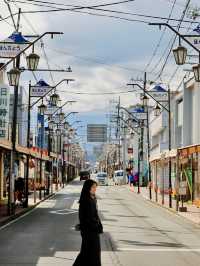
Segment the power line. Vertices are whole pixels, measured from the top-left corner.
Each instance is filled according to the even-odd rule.
[[[107,6],[108,4],[103,4],[105,5],[91,6],[84,6],[71,9],[65,9],[61,8],[46,10],[25,11],[23,11],[24,14],[43,13],[55,12],[60,11],[66,11],[79,13],[86,14],[94,16],[105,17],[121,20],[133,22],[137,22],[147,24],[153,21],[151,21],[135,19],[131,19],[124,17],[96,13],[82,11],[78,11],[78,10],[83,9],[89,9],[99,11],[109,12],[121,14],[133,15],[138,16],[142,16],[148,18],[152,18],[167,19],[163,17],[158,17],[145,15],[133,13],[116,11],[97,8],[95,7],[102,6]],[[33,4],[31,3],[18,0],[15,0],[15,2],[27,4]],[[178,21],[180,20],[174,19],[171,20]],[[188,23],[192,21],[190,21],[183,21]],[[108,5],[113,5],[113,3],[108,3],[110,4]],[[3,19],[8,19],[9,17],[9,16],[5,18]],[[197,22],[193,22],[191,23],[197,24]],[[122,2],[120,3],[124,3],[126,2]],[[35,4],[33,5],[37,5],[39,4]],[[184,28],[186,27],[182,27],[180,28]],[[119,3],[120,2],[116,3],[119,4]],[[43,7],[45,7],[44,4]],[[24,0],[26,1],[28,0]]]
[[[162,33],[156,46],[151,57],[144,70],[145,73],[147,69],[151,64],[153,60],[156,55],[162,41],[164,37],[167,27],[165,26]],[[172,15],[176,2],[176,0],[174,0],[173,5],[172,5],[170,13],[168,18],[167,19],[166,23],[168,23]]]
[[[85,95],[98,95],[96,96],[103,95],[114,95],[125,94],[134,92],[138,91],[138,89],[134,89],[134,90],[123,91],[115,92],[109,92],[97,93],[81,92],[68,91],[64,90],[66,91],[59,90],[59,92],[70,94]]]
[[[154,16],[143,14],[134,13],[130,12],[126,12],[115,10],[106,9],[98,8],[94,6],[87,7],[74,5],[65,4],[49,2],[45,1],[29,0],[25,0],[22,2],[25,3],[24,1],[27,1],[26,4],[30,4],[37,5],[33,3],[46,3],[54,5],[65,6],[70,6],[75,8],[73,9],[65,10],[67,9],[58,8],[58,10],[65,11],[63,10],[69,11],[73,11],[80,8],[89,9],[100,11],[115,13],[120,14],[135,16],[147,18],[160,19],[170,21],[174,21],[178,22],[181,20],[179,19],[168,17]],[[193,21],[187,20],[185,20],[182,22],[189,23],[193,22],[192,23],[196,24],[198,23]],[[41,6],[48,7],[52,7],[50,6],[43,5]],[[17,0],[14,2],[19,1]]]
[[[73,11],[81,9],[92,8],[97,8],[99,7],[112,6],[127,3],[135,1],[136,0],[126,0],[122,1],[108,3],[105,3],[97,5],[87,6],[77,6],[69,5],[74,7],[73,9],[71,8],[59,8],[47,10],[39,10],[33,11],[30,13],[47,12],[51,12],[68,11]],[[38,2],[34,0],[26,0],[22,1],[14,0],[9,2],[19,2],[29,4],[36,5],[40,5],[33,2]],[[52,6],[42,5],[39,6],[49,7],[52,8]],[[23,2],[26,1],[28,2]],[[48,3],[47,1],[46,3]]]
[[[44,55],[45,60],[47,65],[47,68],[50,70],[50,68],[47,55],[46,54],[43,41],[42,42],[42,38],[40,41],[42,50]],[[26,14],[22,14],[22,15],[26,22],[35,34],[38,34],[35,29],[31,23],[27,18],[25,15]],[[50,77],[53,83],[54,83],[54,81],[53,76],[51,70],[50,72],[49,70]],[[32,73],[36,82],[38,81],[34,72],[32,70]],[[18,7],[16,3],[14,3],[16,7]]]
[[[12,21],[14,27],[17,32],[17,27],[15,23],[14,17],[11,10],[10,5],[6,0],[4,0],[5,5],[6,4],[10,14]]]
[[[125,67],[118,65],[113,65],[103,62],[96,58],[95,59],[93,58],[82,56],[75,55],[71,54],[71,53],[56,49],[48,48],[48,47],[46,48],[57,53],[62,54],[68,55],[81,60],[86,61],[87,61],[101,65],[105,65],[111,68],[113,68],[113,67],[121,69],[132,72],[133,71],[135,71],[143,73],[143,70],[135,68],[131,68]]]
[[[164,70],[166,66],[170,55],[172,50],[177,37],[176,34],[173,38],[173,41],[169,51],[162,67],[160,72],[159,73],[159,74],[156,79],[160,79]],[[182,23],[182,21],[184,18],[187,10],[191,1],[192,0],[187,0],[187,1],[186,5],[182,13],[181,20],[178,25],[177,28],[178,32],[180,29],[180,27]]]

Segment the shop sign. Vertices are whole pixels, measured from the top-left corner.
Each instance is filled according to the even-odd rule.
[[[52,87],[46,82],[42,79],[41,79],[33,86],[31,86],[30,91],[30,96],[33,97],[43,97],[50,92],[51,89],[52,91]]]
[[[179,195],[186,195],[187,193],[187,182],[185,181],[180,181],[179,186]]]
[[[192,146],[194,147],[189,147],[188,150],[188,155],[190,155],[196,153],[196,146]]]
[[[153,97],[156,101],[163,102],[167,102],[168,100],[168,92],[166,91],[148,91],[148,94]]]
[[[200,50],[200,36],[195,36],[197,37],[191,36],[193,37],[187,37],[187,40],[194,46],[198,49]]]
[[[8,137],[8,129],[9,123],[8,125],[9,117],[9,111],[10,95],[10,91],[8,86],[3,84],[0,84],[0,139]]]
[[[30,96],[33,97],[42,97],[48,93],[51,89],[51,87],[47,86],[46,87],[38,86],[33,86],[32,85],[31,90]]]
[[[14,32],[5,40],[0,42],[0,58],[11,58],[15,57],[26,48],[29,43],[22,35],[20,32]]]

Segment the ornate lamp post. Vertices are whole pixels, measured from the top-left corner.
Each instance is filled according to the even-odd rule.
[[[198,65],[193,66],[193,70],[195,79],[196,82],[200,82],[200,64],[196,64]]]
[[[59,99],[60,101],[60,97],[55,91],[50,97],[50,101],[51,105],[56,106],[57,106]]]
[[[11,69],[8,73],[7,71],[7,75],[10,87],[11,86],[18,86],[19,84],[19,80],[21,72],[20,71],[18,68],[15,68]]]
[[[47,107],[43,102],[42,104],[38,106],[38,112],[42,115],[44,115],[45,111],[46,111]]]
[[[161,113],[161,109],[159,105],[157,104],[155,108],[154,109],[154,116],[158,117]]]
[[[179,65],[184,65],[186,61],[187,53],[187,49],[184,47],[180,45],[177,48],[173,49],[173,52],[176,64]]]
[[[40,56],[34,53],[31,53],[30,55],[26,57],[27,64],[28,70],[35,71],[37,68],[39,63],[40,57]]]
[[[199,38],[199,35],[183,35],[181,34],[175,29],[170,25],[167,23],[149,23],[149,25],[155,25],[160,26],[158,27],[164,26],[168,28],[176,34],[179,38],[179,46],[175,49],[173,49],[173,52],[175,60],[177,65],[181,65],[185,64],[187,55],[187,50],[185,47],[181,46],[181,39],[185,42],[197,52],[199,57],[199,64],[193,66],[194,77],[196,82],[200,82],[200,51],[198,47],[194,44],[188,40],[188,38],[195,37]]]

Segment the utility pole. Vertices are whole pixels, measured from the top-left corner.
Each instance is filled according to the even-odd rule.
[[[141,137],[142,133],[141,135],[142,131],[140,126],[140,134],[138,136],[138,195],[140,192],[140,168],[141,154]]]
[[[10,165],[9,184],[8,203],[8,215],[12,215],[15,214],[15,189],[15,177],[14,170],[16,154],[16,145],[17,121],[18,101],[18,94],[19,86],[17,85],[18,86],[14,86],[13,109],[12,128],[12,148],[10,156]],[[20,56],[17,56],[16,60],[16,64],[15,66],[18,70],[20,67]],[[19,9],[18,21],[18,25],[16,29],[18,32],[19,28],[20,20],[21,9]]]
[[[144,108],[146,107],[147,121],[147,143],[148,147],[147,152],[148,150],[148,173],[149,189],[149,197],[151,201],[152,197],[152,182],[151,171],[150,154],[150,136],[149,119],[149,112],[148,103],[146,103],[146,106],[144,104]],[[147,76],[145,71],[144,76],[144,98],[145,96],[146,86],[147,80]]]
[[[126,179],[126,150],[127,152],[126,145],[126,127],[124,124],[123,129],[123,173],[124,183]]]
[[[118,114],[117,127],[118,141],[118,154],[119,164],[118,169],[120,169],[120,161],[121,160],[120,156],[121,158],[120,153],[121,148],[120,145],[121,147],[120,134],[120,98],[119,96],[118,109]]]

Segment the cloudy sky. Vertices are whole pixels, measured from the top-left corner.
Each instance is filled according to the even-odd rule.
[[[37,51],[42,59],[40,63],[40,67],[47,67],[47,60],[50,68],[65,68],[70,65],[73,71],[72,73],[52,73],[52,75],[41,73],[36,75],[37,79],[43,78],[50,84],[56,83],[61,79],[65,77],[75,78],[75,82],[69,86],[64,85],[59,87],[63,100],[77,100],[76,104],[66,107],[66,112],[73,110],[80,112],[79,117],[85,122],[106,122],[106,115],[109,111],[109,100],[117,100],[120,95],[123,106],[127,106],[137,101],[137,93],[124,93],[130,89],[125,85],[131,78],[142,79],[145,71],[149,80],[169,83],[172,89],[176,89],[185,74],[182,68],[177,69],[171,54],[161,76],[159,76],[173,40],[173,35],[169,30],[160,31],[158,27],[148,25],[149,22],[166,22],[168,17],[179,20],[188,1],[184,0],[136,0],[128,3],[103,7],[98,7],[105,10],[80,9],[81,13],[67,10],[56,12],[45,13],[21,14],[20,31],[25,35],[40,34],[46,31],[63,31],[63,36],[56,36],[53,41],[48,37],[44,37],[44,52],[39,45]],[[61,8],[70,9],[70,5],[83,6],[93,6],[106,3],[117,2],[110,0],[101,1],[91,0],[56,0],[56,5],[52,5],[53,0],[34,1],[20,0],[10,2],[11,9],[14,14],[20,6],[23,12]],[[11,18],[0,21],[1,28],[0,39],[4,39],[14,31]],[[192,31],[196,24],[182,22],[180,31],[183,33]],[[9,12],[4,1],[0,0],[0,12],[1,18],[7,17]],[[23,73],[22,82],[26,88],[30,79],[35,82],[31,74]],[[200,7],[199,0],[191,0],[189,10]],[[183,20],[198,22],[199,18],[195,20],[190,19],[191,12],[187,11]],[[174,26],[178,26],[179,22],[175,20],[169,23]],[[111,12],[115,11],[126,12],[126,14]],[[163,20],[151,17],[163,17]],[[15,21],[18,16],[14,16]]]

